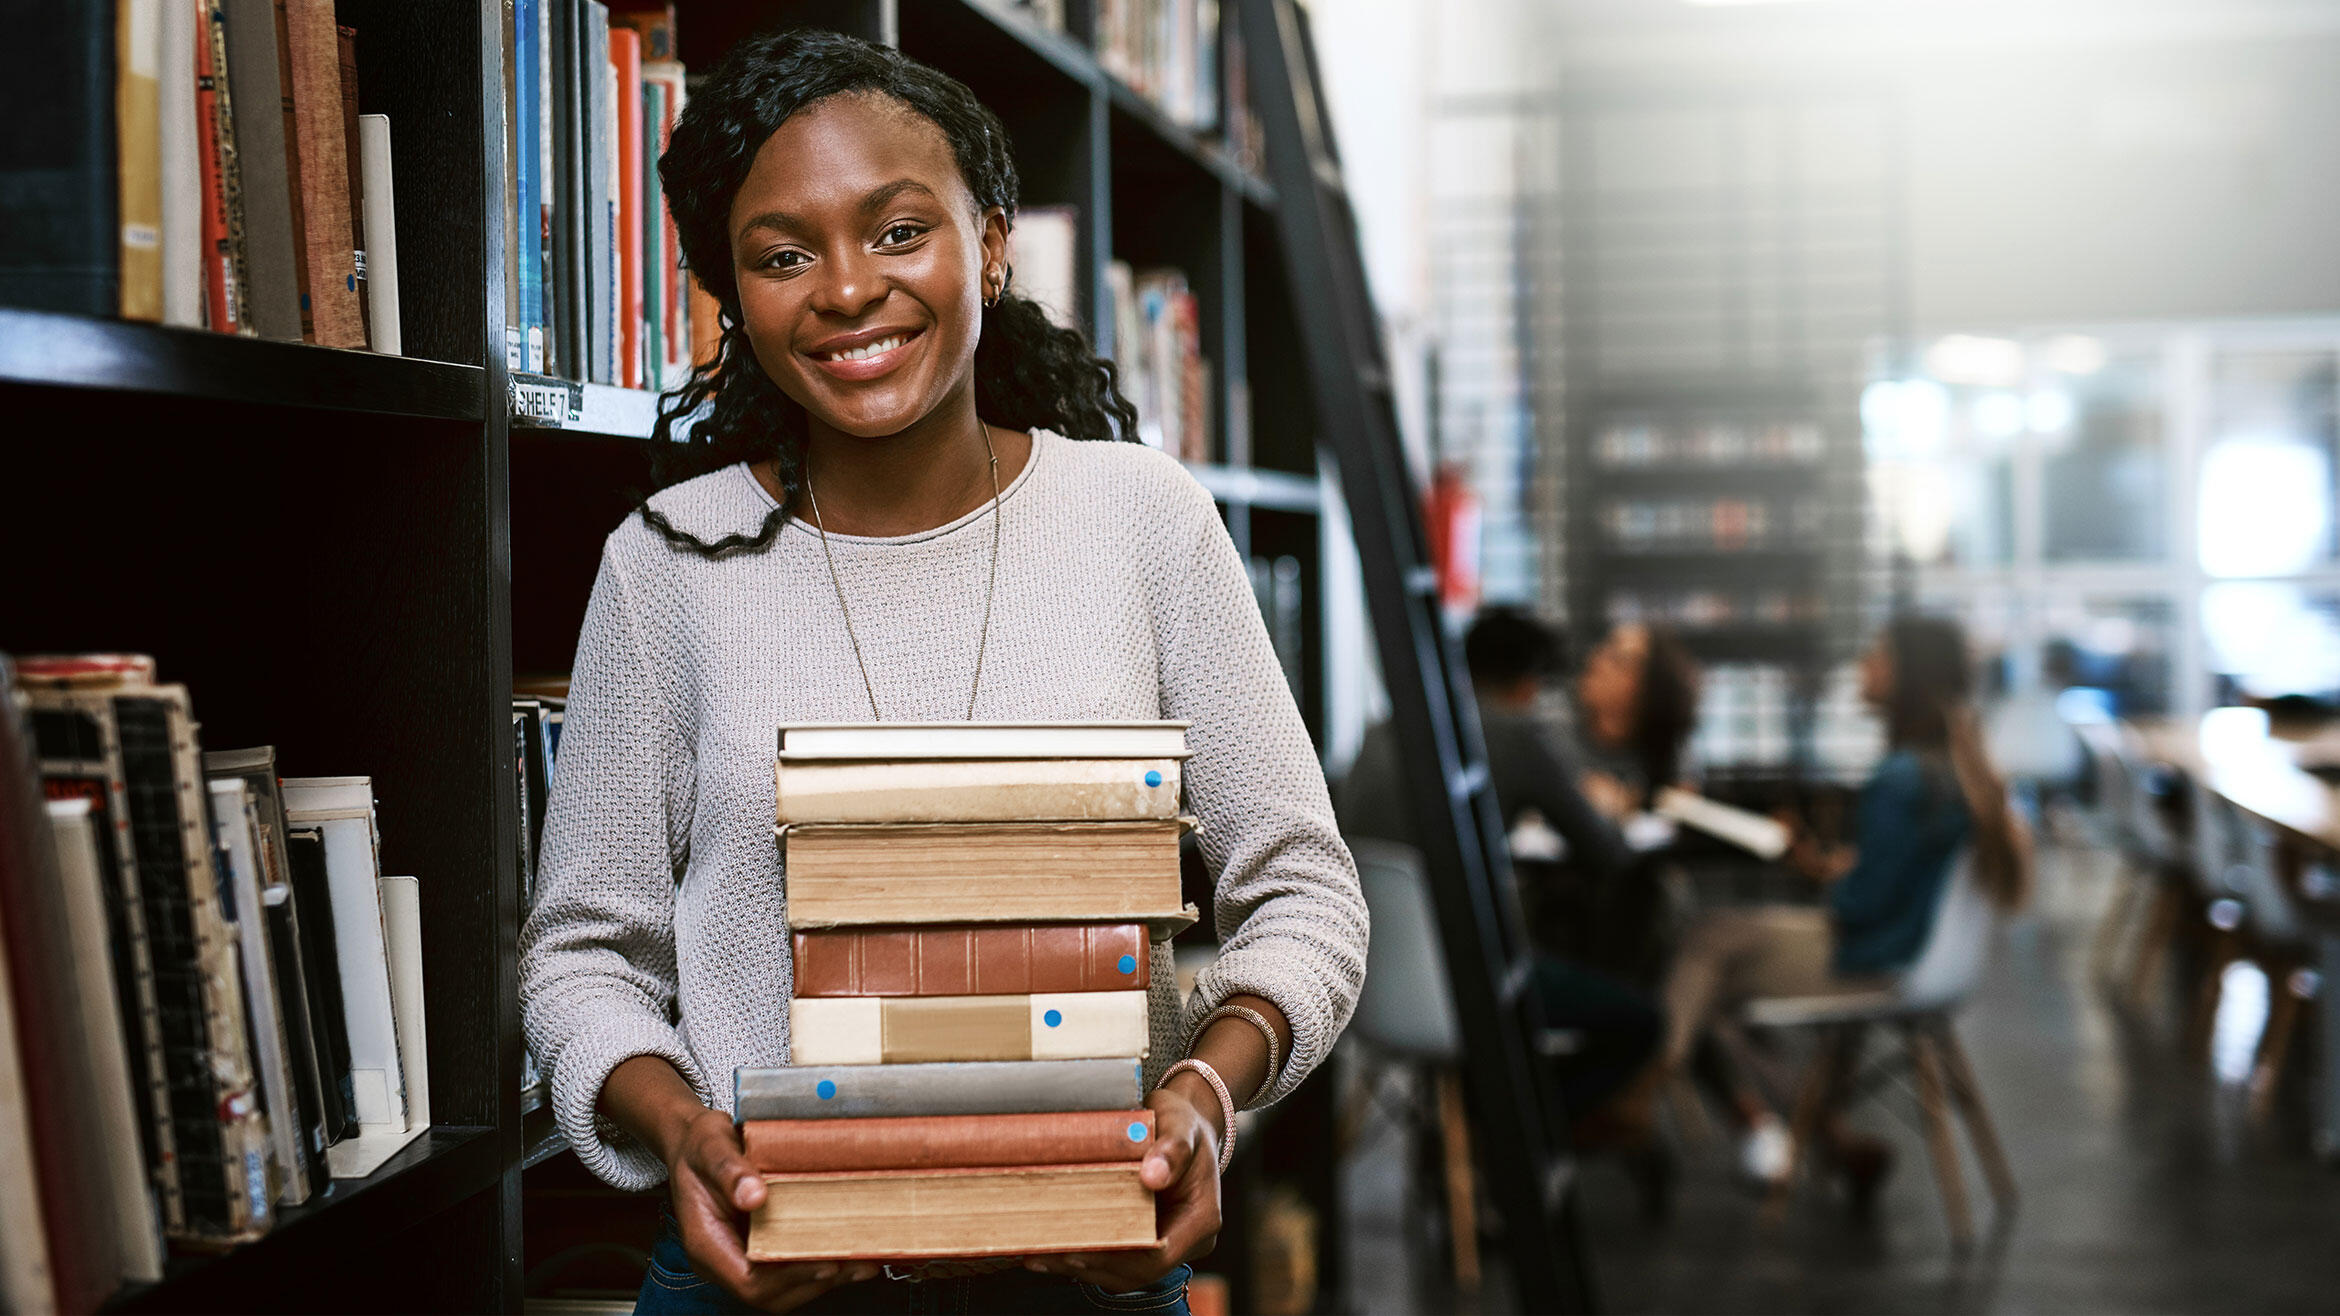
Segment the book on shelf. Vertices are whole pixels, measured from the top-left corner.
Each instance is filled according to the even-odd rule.
[[[1127,990],[1146,986],[1150,969],[1149,937],[1142,923],[943,925],[822,931],[797,930],[792,935],[794,991],[798,997],[962,996]]]
[[[364,777],[284,778],[283,795],[289,826],[321,832],[335,954],[338,963],[350,1055],[350,1077],[359,1132],[404,1132],[408,1121],[408,1098],[399,1052],[384,921],[375,814],[370,780]]]
[[[1176,125],[1200,132],[1215,130],[1218,120],[1219,0],[1100,0],[1095,16],[1099,59],[1105,68],[1155,104]]]
[[[204,323],[203,202],[197,124],[196,47],[197,5],[171,2],[160,6],[157,93],[157,152],[162,322],[176,326],[200,329]]]
[[[302,292],[314,322],[310,341],[330,347],[363,348],[368,342],[358,303],[355,222],[350,206],[350,160],[341,82],[342,60],[333,0],[284,0],[284,38],[289,53],[293,107],[296,112],[301,228],[305,251]]]
[[[953,1258],[1152,1247],[1156,1245],[1154,1195],[1141,1183],[1137,1161],[1102,1164],[952,1169],[919,1171],[887,1170],[765,1175],[768,1198],[751,1216],[745,1252],[751,1261]]]
[[[119,126],[116,165],[119,238],[120,315],[127,320],[160,321],[163,317],[161,107],[165,0],[116,0],[116,121]]]
[[[27,55],[0,87],[0,113],[11,126],[50,125],[36,150],[11,150],[0,164],[0,304],[109,316],[118,314],[122,300],[116,164],[118,28],[111,7],[93,4],[19,5],[10,15],[10,37]]]
[[[734,1111],[770,1195],[750,1219],[750,1255],[763,1259],[975,1256],[1151,1245],[1154,1203],[1134,1172],[1154,1129],[1142,1105],[1141,1064],[1149,1050],[1150,923],[1179,906],[1179,768],[1186,754],[1183,725],[1171,723],[792,725],[779,729],[776,801],[793,962],[789,1067],[735,1071]]]
[[[1079,208],[1067,205],[1025,207],[1018,212],[1008,238],[1011,291],[1038,304],[1054,324],[1070,328],[1080,328],[1078,285],[1078,242]]]
[[[976,996],[794,997],[790,1007],[791,1055],[801,1063],[841,1065],[1087,1059],[1145,1055],[1148,1041],[1147,992],[1142,989]]]
[[[294,826],[288,822],[285,837],[289,878],[301,916],[297,929],[302,963],[306,971],[307,1004],[316,1041],[316,1056],[321,1083],[321,1109],[328,1145],[357,1135],[359,1129],[348,1028],[323,831],[317,826]]]
[[[390,123],[385,115],[357,116],[365,229],[368,235],[360,284],[366,291],[366,310],[373,349],[387,355],[403,355]]]
[[[1138,1160],[1155,1129],[1151,1110],[1104,1109],[1091,1111],[843,1119],[753,1120],[740,1124],[745,1152],[752,1168],[766,1174],[1101,1163]]]
[[[292,62],[286,8],[275,0],[216,0],[217,20],[224,20],[228,81],[235,113],[233,131],[240,163],[245,263],[249,278],[247,299],[254,328],[258,336],[297,342],[312,336],[303,214],[295,90],[289,78]]]
[[[222,890],[231,899],[261,1101],[269,1119],[275,1175],[272,1198],[287,1205],[305,1201],[326,1176],[305,1133],[306,1124],[294,1080],[295,1060],[287,1029],[263,911],[266,880],[262,870],[259,810],[247,783],[239,777],[211,775],[208,780],[212,821],[229,880]]]
[[[1209,364],[1202,358],[1199,302],[1181,271],[1165,269],[1136,270],[1117,260],[1108,269],[1109,319],[1114,326],[1113,355],[1122,392],[1138,410],[1138,438],[1189,463],[1208,461],[1212,447]]]
[[[835,1066],[804,1064],[770,1067],[743,1067],[734,1074],[734,1112],[740,1121],[1011,1114],[1134,1109],[1143,1106],[1142,1069],[1136,1058],[1055,1061],[1011,1061]]]

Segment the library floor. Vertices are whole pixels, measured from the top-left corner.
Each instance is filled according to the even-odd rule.
[[[1867,1106],[1856,1122],[1894,1142],[1898,1164],[1871,1225],[1855,1225],[1828,1195],[1808,1189],[1779,1226],[1758,1223],[1754,1198],[1731,1178],[1731,1148],[1718,1136],[1683,1146],[1674,1217],[1664,1226],[1643,1222],[1635,1188],[1614,1163],[1588,1166],[1585,1193],[1602,1302],[1608,1312],[2331,1312],[2340,1280],[2340,1172],[2306,1153],[2304,1094],[2315,1058],[2305,1021],[2282,1103],[2266,1126],[2252,1126],[2231,1090],[2178,1058],[2174,1009],[2135,1018],[2115,1008],[2089,980],[2084,961],[2108,874],[2096,855],[2051,850],[2044,858],[2039,911],[2005,931],[1987,987],[1959,1024],[2025,1195],[2007,1229],[1963,1258],[1952,1254],[1923,1143],[1897,1095]],[[1462,1298],[1445,1281],[1444,1253],[1405,1204],[1433,1200],[1434,1185],[1410,1186],[1396,1137],[1372,1138],[1345,1172],[1346,1310],[1358,1313],[1513,1310],[1496,1255],[1483,1292]],[[2231,990],[2214,1051],[2245,1055],[2256,1034],[2250,982]],[[1982,1197],[1970,1162],[1967,1190]]]

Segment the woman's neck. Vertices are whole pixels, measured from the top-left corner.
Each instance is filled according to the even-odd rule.
[[[810,494],[793,509],[798,518],[816,521],[825,531],[873,537],[915,534],[952,522],[991,502],[995,491],[1011,484],[1029,459],[1032,441],[1028,434],[985,426],[977,419],[970,396],[962,405],[947,404],[892,436],[864,437],[839,432],[816,419],[811,420],[803,477]],[[777,499],[780,495],[772,462],[756,464],[756,477]],[[997,482],[991,466],[996,452]]]

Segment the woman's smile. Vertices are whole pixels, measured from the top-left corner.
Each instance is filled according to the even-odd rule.
[[[848,382],[862,382],[877,379],[892,372],[909,359],[912,347],[924,338],[924,329],[879,327],[832,337],[802,354],[833,378]]]

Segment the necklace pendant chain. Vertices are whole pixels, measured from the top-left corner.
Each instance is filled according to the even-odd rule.
[[[964,721],[973,721],[988,642],[1001,542],[1002,499],[997,454],[988,423],[979,421],[985,443],[993,490],[992,516],[994,531],[982,622]],[[818,500],[808,472],[805,489],[831,581],[865,691],[873,722],[883,722],[870,674],[853,623],[820,512]]]

